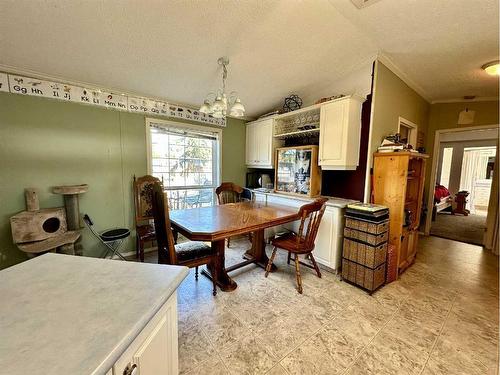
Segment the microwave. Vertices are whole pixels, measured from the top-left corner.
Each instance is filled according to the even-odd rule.
[[[273,189],[274,187],[272,176],[272,174],[254,171],[255,172],[248,172],[246,175],[246,187],[252,189],[258,188],[262,188]]]

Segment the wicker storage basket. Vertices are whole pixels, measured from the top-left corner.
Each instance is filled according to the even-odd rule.
[[[384,243],[377,246],[373,246],[363,243],[358,242],[344,237],[343,253],[343,257],[347,259],[358,263],[371,268],[375,268],[379,266],[386,261],[387,249],[387,243]]]
[[[349,228],[373,234],[381,234],[388,231],[389,227],[389,222],[388,220],[378,223],[368,221],[357,218],[346,217],[345,226]]]
[[[343,258],[342,277],[347,280],[360,286],[370,291],[375,290],[385,282],[385,263],[374,269],[369,268]]]
[[[397,254],[396,249],[394,245],[389,244],[388,246],[387,253],[387,266],[386,279],[386,283],[389,283],[394,281],[397,280],[398,272],[397,258]]]
[[[388,237],[388,231],[380,234],[372,234],[345,227],[344,230],[344,236],[353,239],[375,246],[387,241]]]

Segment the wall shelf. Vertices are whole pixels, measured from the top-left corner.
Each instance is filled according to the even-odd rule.
[[[280,139],[293,138],[299,137],[308,136],[312,135],[316,133],[319,133],[320,129],[318,128],[313,128],[315,129],[311,129],[294,131],[286,133],[278,134],[274,135],[274,138]]]

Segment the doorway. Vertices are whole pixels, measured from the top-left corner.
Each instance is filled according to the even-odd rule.
[[[455,240],[480,245],[484,245],[484,237],[487,226],[487,218],[492,186],[494,168],[498,152],[497,147],[498,127],[482,128],[454,129],[437,131],[434,152],[435,157],[432,166],[429,190],[428,204],[432,211],[432,215],[428,215],[424,233]]]

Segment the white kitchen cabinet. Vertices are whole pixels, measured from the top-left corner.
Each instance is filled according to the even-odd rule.
[[[321,106],[320,111],[319,161],[319,164],[323,170],[355,170],[359,164],[359,146],[361,130],[361,113],[363,98],[355,96],[350,96],[332,101]]]
[[[333,205],[327,205],[316,238],[313,254],[317,262],[336,272],[340,272],[343,243],[344,213],[345,209],[343,204],[339,206]],[[299,209],[299,207],[313,200],[297,199],[271,194],[267,194],[255,192],[255,200],[258,202],[282,205]],[[271,237],[285,229],[298,232],[300,221],[295,222],[267,229],[265,233],[266,238]]]
[[[263,168],[270,169],[274,167],[274,151],[277,146],[277,142],[274,138],[274,118],[267,118],[265,119],[247,123],[246,128],[246,166],[254,168]]]
[[[333,225],[334,223],[333,218],[334,214],[334,210],[328,207],[326,208],[319,227],[315,243],[315,249],[313,253],[314,256],[317,261],[318,262],[331,268],[335,269],[335,267],[331,267],[332,250],[334,242],[332,241],[333,233]]]
[[[159,311],[141,332],[113,366],[113,375],[153,375],[160,374],[171,375],[178,374],[178,344],[177,321],[177,312],[176,293],[174,293]]]

